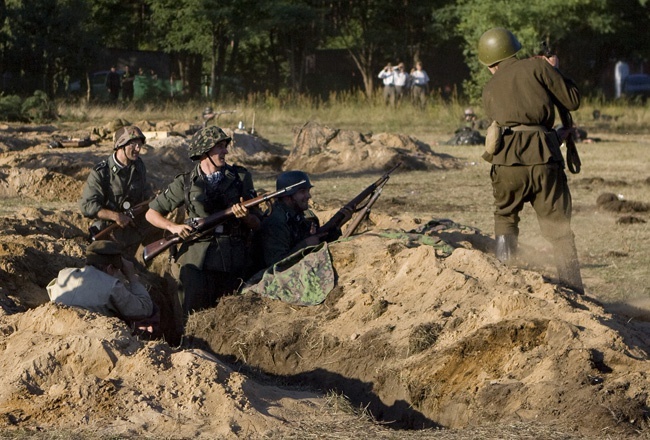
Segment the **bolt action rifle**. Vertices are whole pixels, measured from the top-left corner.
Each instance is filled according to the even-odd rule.
[[[96,227],[92,226],[89,229],[90,237],[90,241],[95,241],[109,239],[113,231],[120,227],[118,223],[114,222],[108,226],[103,229],[99,230]],[[128,216],[134,220],[139,216],[144,214],[148,210],[148,206],[152,199],[146,200],[132,207],[128,206],[122,213]]]
[[[572,174],[578,174],[580,171],[581,163],[574,137],[574,125],[572,116],[568,110],[560,103],[554,99],[554,103],[557,109],[563,128],[569,133],[564,142],[567,150],[566,157],[567,167]],[[548,58],[554,55],[546,41],[541,42],[542,55]]]
[[[333,241],[340,237],[340,229],[344,224],[353,219],[342,238],[345,238],[350,236],[369,212],[372,206],[380,196],[383,187],[390,177],[390,174],[401,165],[401,161],[394,166],[375,182],[362,191],[339,210],[329,221],[319,228],[316,234],[323,238],[323,241]],[[365,200],[366,204],[362,204]]]
[[[170,247],[178,243],[194,241],[212,233],[215,227],[225,222],[234,215],[231,207],[226,209],[216,212],[204,218],[194,218],[188,219],[185,223],[191,226],[193,230],[187,238],[183,239],[178,234],[174,234],[167,238],[163,238],[144,247],[143,254],[143,258],[146,263]],[[307,181],[303,180],[299,182],[274,192],[253,198],[243,202],[242,205],[247,209],[258,205],[276,197],[280,196],[295,187],[305,183]]]

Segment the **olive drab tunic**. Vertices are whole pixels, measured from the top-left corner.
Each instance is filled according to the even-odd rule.
[[[104,208],[114,211],[121,212],[125,210],[124,203],[128,202],[132,207],[142,202],[151,196],[151,190],[147,183],[146,176],[146,169],[143,161],[139,158],[128,166],[120,167],[116,161],[114,153],[108,159],[97,164],[91,171],[84,186],[79,204],[81,212],[85,217],[96,219],[100,209]],[[126,246],[142,241],[142,234],[138,233],[138,228],[118,228],[115,232],[116,239]],[[99,220],[97,225],[101,230],[113,222]],[[136,219],[136,225],[147,223],[144,218]]]
[[[563,158],[560,149],[561,142],[553,129],[555,118],[554,98],[569,111],[577,110],[580,103],[580,94],[575,84],[542,58],[519,59],[512,57],[499,63],[498,69],[483,89],[483,105],[488,116],[502,127],[539,126],[539,129],[507,131],[503,138],[503,146],[494,155],[491,161],[492,165],[533,165],[554,162],[563,163]]]
[[[187,218],[204,218],[216,212],[226,209],[239,202],[242,196],[245,200],[256,197],[251,174],[245,168],[234,165],[225,165],[223,176],[214,193],[209,193],[205,176],[198,163],[190,173],[178,175],[165,191],[150,203],[150,208],[164,215],[185,204]],[[182,243],[176,254],[176,260],[179,265],[191,265],[200,270],[205,269],[223,272],[241,272],[249,262],[247,243],[249,231],[239,220],[233,217],[215,229],[214,233],[196,241]]]
[[[495,235],[518,235],[519,214],[525,202],[530,202],[536,211],[543,235],[553,242],[571,236],[570,222],[572,205],[560,147],[561,142],[553,127],[555,120],[554,100],[570,111],[577,109],[581,101],[577,86],[542,58],[519,59],[513,57],[500,62],[496,71],[483,90],[483,104],[488,116],[501,126],[512,128],[505,131],[502,144],[491,158],[492,167],[491,175],[495,205]]]

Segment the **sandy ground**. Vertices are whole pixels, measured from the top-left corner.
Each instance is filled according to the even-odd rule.
[[[329,245],[337,284],[322,305],[302,307],[255,295],[226,296],[216,307],[191,316],[182,346],[176,333],[164,257],[158,257],[142,277],[163,312],[163,336],[153,341],[138,339],[122,321],[49,303],[44,287],[63,267],[83,265],[88,222],[75,208],[88,169],[111,152],[109,137],[94,134],[91,147],[54,149],[46,145],[58,128],[3,126],[0,130],[0,192],[9,213],[0,220],[0,370],[0,428],[6,435],[42,436],[62,432],[86,437],[173,438],[565,438],[650,438],[648,415],[650,404],[650,322],[627,314],[613,314],[590,296],[577,296],[536,272],[502,265],[491,254],[492,238],[472,228],[442,229],[406,234],[422,224],[411,217],[374,212],[361,235]],[[358,157],[356,171],[379,170],[393,160],[402,160],[408,169],[440,169],[461,167],[457,161],[408,136],[380,135],[372,139],[316,127],[315,131],[298,133],[301,145],[287,149],[241,135],[231,157],[252,168],[274,173],[288,160],[293,168],[329,165],[328,172],[342,171],[336,156]],[[186,137],[176,136],[151,143],[143,155],[153,184],[160,188],[186,165]],[[423,235],[441,239],[455,249],[448,257],[417,239]],[[319,212],[325,221],[337,206]]]

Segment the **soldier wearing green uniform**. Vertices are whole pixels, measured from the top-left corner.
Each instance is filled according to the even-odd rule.
[[[133,219],[125,212],[130,208],[150,198],[153,192],[147,182],[145,164],[139,156],[141,149],[146,139],[140,128],[133,126],[119,128],[115,133],[114,150],[110,157],[96,165],[91,171],[84,186],[79,204],[81,212],[84,216],[96,220],[90,228],[97,233],[114,222],[121,226],[112,233],[112,238],[123,247],[125,254],[133,256],[139,245],[147,235],[150,227],[143,217]]]
[[[192,312],[214,306],[220,297],[235,290],[251,263],[249,250],[250,234],[260,227],[259,217],[240,203],[256,196],[251,175],[245,168],[225,163],[231,138],[218,126],[209,126],[198,131],[190,141],[190,159],[197,161],[196,166],[188,173],[178,175],[167,188],[151,202],[145,217],[151,224],[186,239],[193,230],[189,224],[178,224],[164,217],[177,208],[184,204],[187,218],[203,218],[232,206],[234,217],[199,239],[182,243],[174,256],[179,266],[179,299],[186,317]]]
[[[277,190],[305,181],[304,183],[296,186],[274,201],[271,214],[262,222],[261,237],[264,265],[268,267],[274,264],[293,253],[305,247],[319,244],[321,240],[320,236],[315,235],[319,226],[318,220],[309,210],[310,190],[313,186],[306,173],[299,171],[288,171],[277,177],[276,184]]]
[[[564,167],[564,162],[560,149],[564,134],[554,131],[555,105],[561,105],[571,112],[579,107],[580,95],[576,85],[559,71],[557,57],[537,57],[526,59],[519,59],[514,56],[521,48],[521,44],[512,33],[502,28],[494,28],[484,33],[479,40],[478,53],[480,62],[488,67],[493,76],[483,89],[483,104],[487,115],[500,126],[503,134],[494,154],[483,156],[492,163],[491,177],[495,202],[495,223],[496,255],[502,261],[506,262],[514,256],[517,247],[519,215],[525,203],[530,202],[536,213],[542,234],[552,244],[560,282],[579,293],[584,293],[575,243],[570,224],[572,209],[572,202]]]

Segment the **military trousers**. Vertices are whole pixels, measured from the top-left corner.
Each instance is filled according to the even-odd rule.
[[[570,225],[572,209],[572,201],[565,172],[562,163],[549,163],[540,165],[518,166],[492,165],[491,176],[495,206],[494,216],[495,228],[495,236],[506,235],[519,235],[519,215],[525,204],[530,203],[535,211],[542,234],[547,240],[553,243],[573,236]]]

